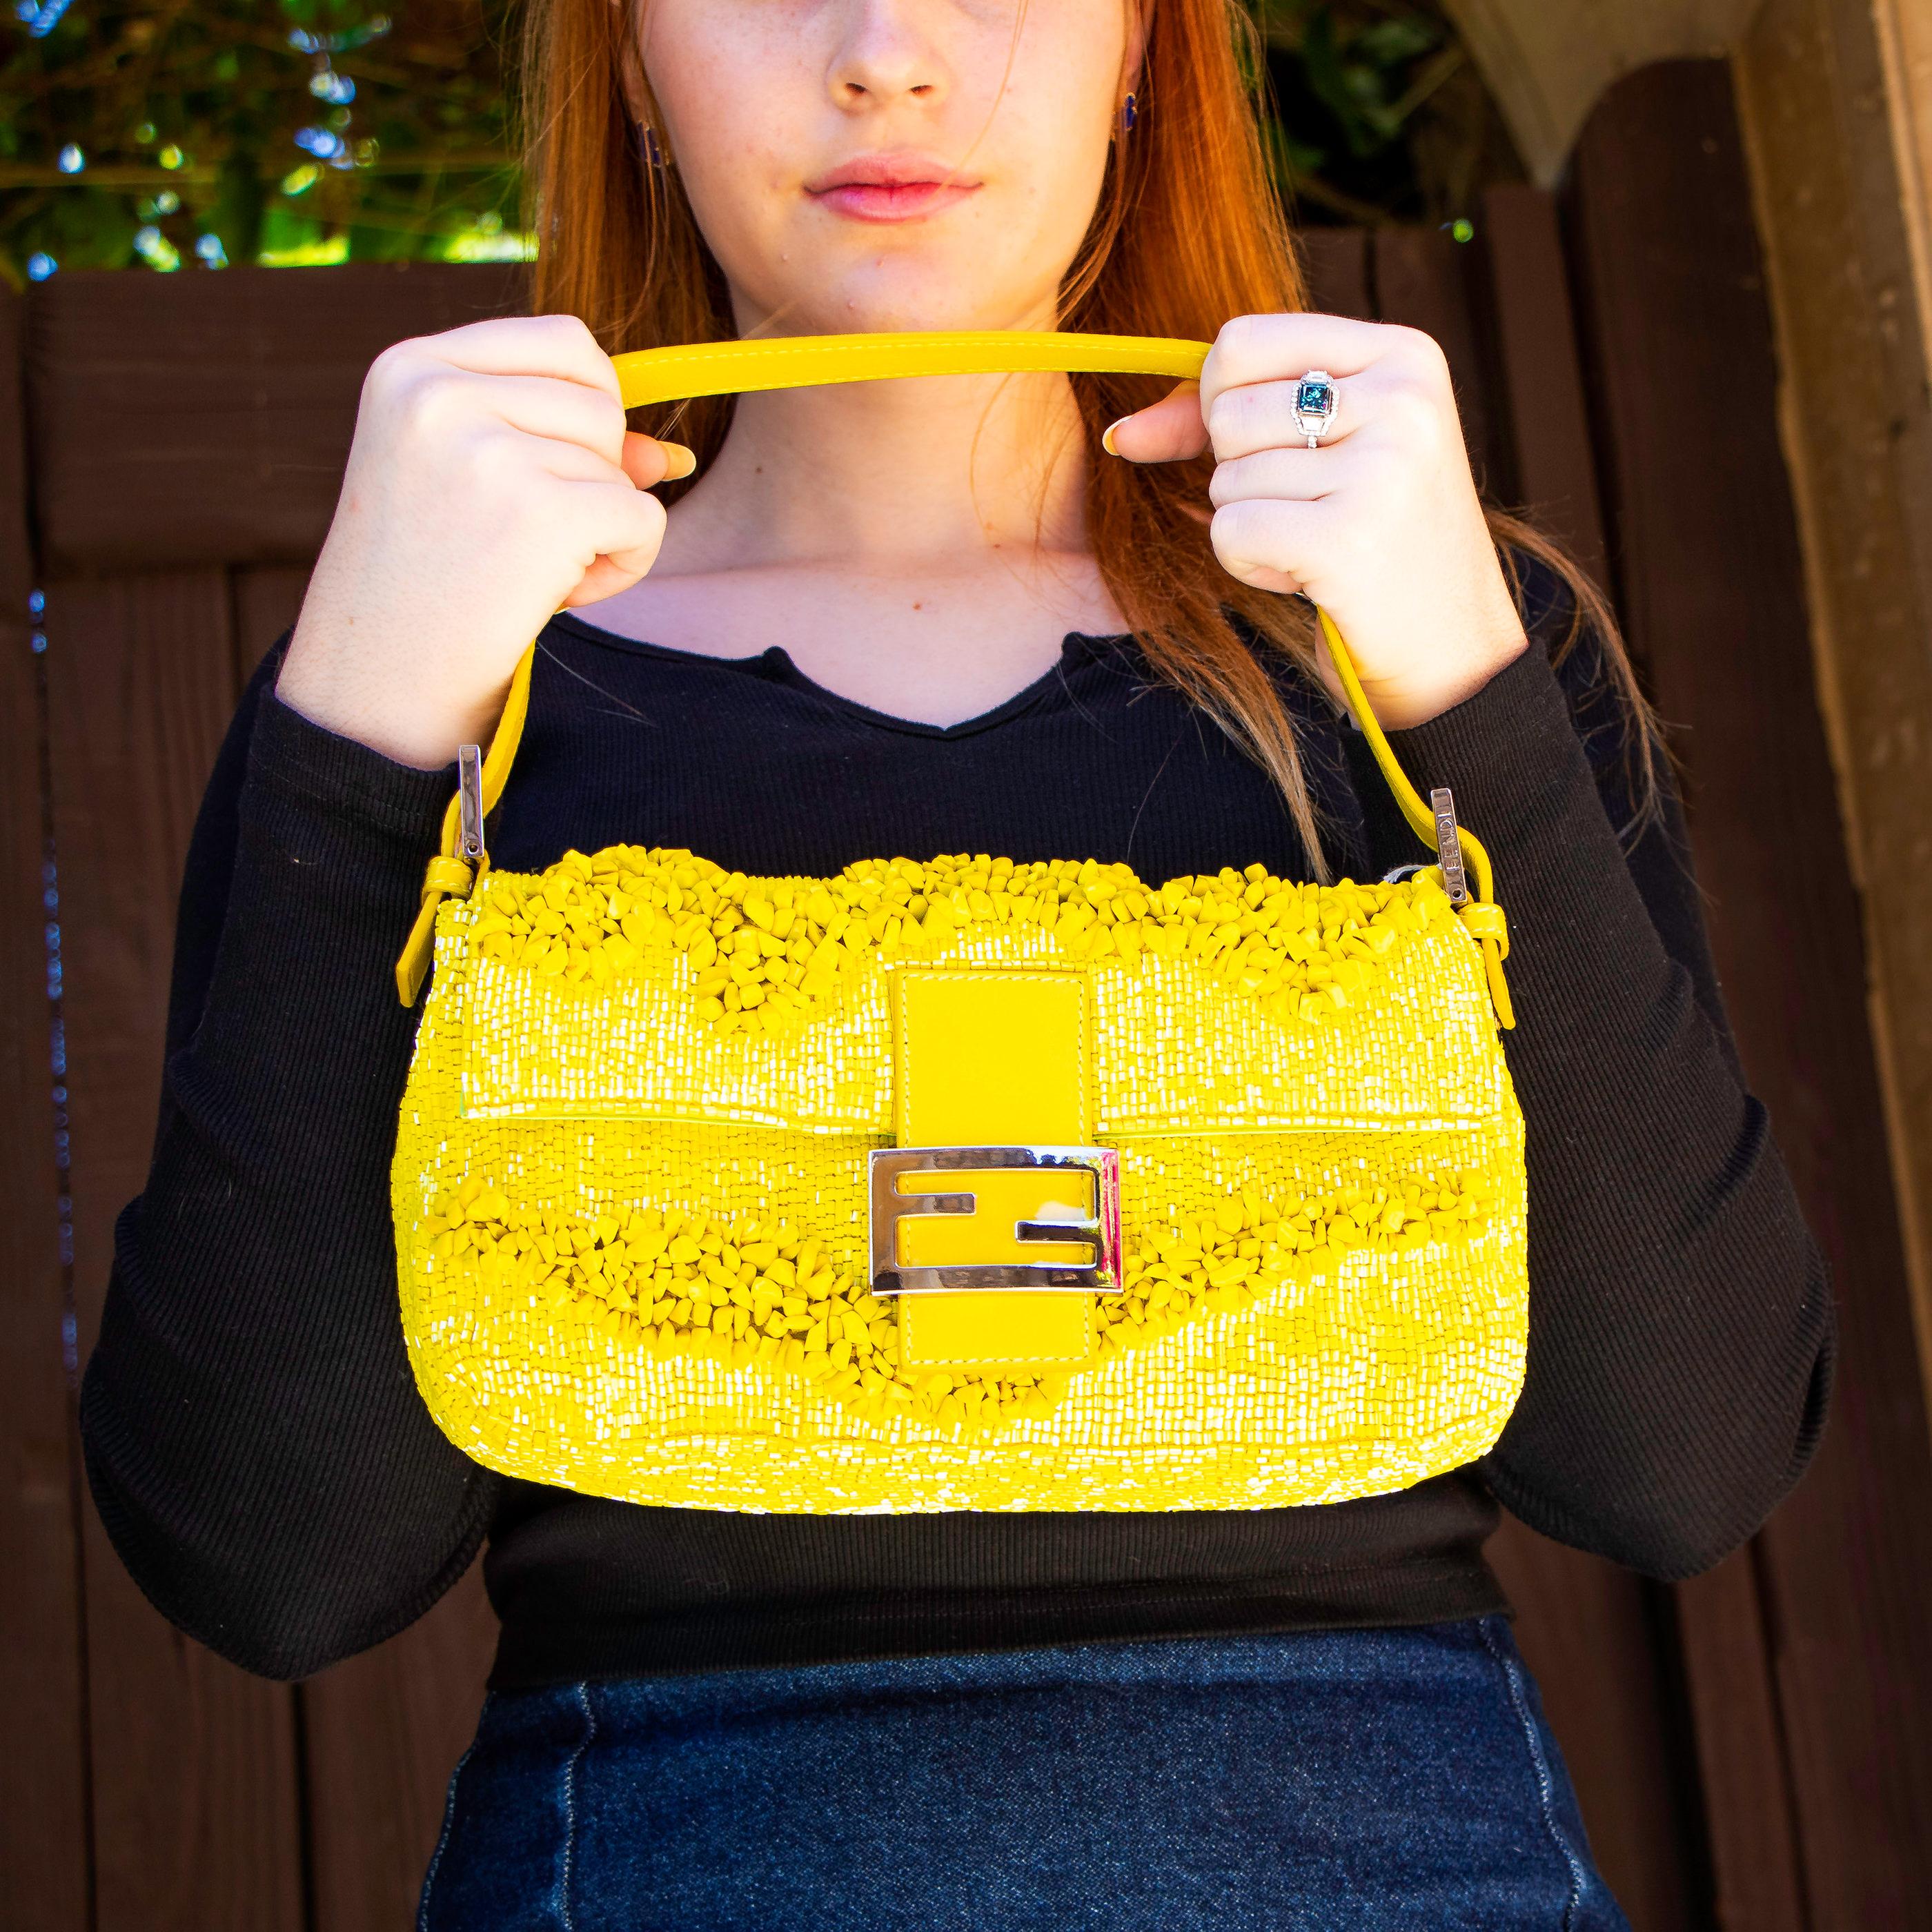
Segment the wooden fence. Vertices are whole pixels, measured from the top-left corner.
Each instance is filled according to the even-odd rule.
[[[422,267],[62,278],[0,304],[0,1168],[10,1237],[0,1312],[0,1923],[40,1932],[403,1932],[488,1666],[492,1626],[475,1574],[405,1636],[295,1688],[251,1680],[171,1630],[120,1570],[85,1497],[73,1420],[76,1377],[96,1330],[116,1212],[142,1185],[155,1111],[176,884],[199,792],[243,677],[292,615],[332,508],[363,368],[384,344],[514,306],[511,271]],[[1694,1584],[1665,1589],[1508,1526],[1493,1546],[1603,1861],[1640,1931],[1834,1932],[1928,1924],[1916,1866],[1932,1837],[1932,1463],[1864,1004],[1859,921],[1812,683],[1802,579],[1774,424],[1775,374],[1726,69],[1687,62],[1634,76],[1598,110],[1563,203],[1522,188],[1491,191],[1473,245],[1430,231],[1314,232],[1307,252],[1322,306],[1427,328],[1449,350],[1476,458],[1496,496],[1532,506],[1612,587],[1684,760],[1716,949],[1746,1060],[1838,1273],[1845,1349],[1834,1426],[1810,1480],[1747,1551]]]

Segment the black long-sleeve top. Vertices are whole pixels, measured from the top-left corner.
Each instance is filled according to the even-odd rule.
[[[1803,1469],[1822,1423],[1832,1336],[1828,1286],[1758,1104],[1740,1081],[1672,796],[1634,840],[1625,726],[1588,639],[1551,667],[1567,612],[1558,582],[1532,567],[1524,580],[1532,649],[1467,702],[1394,741],[1419,786],[1447,783],[1494,855],[1520,1023],[1504,1046],[1528,1126],[1531,1322],[1524,1391],[1498,1445],[1478,1464],[1394,1494],[1318,1508],[1196,1513],[787,1516],[638,1507],[502,1478],[469,1460],[436,1431],[411,1380],[399,1319],[387,1169],[417,1016],[398,1005],[391,971],[452,785],[308,723],[273,694],[276,653],[248,688],[220,757],[192,842],[182,902],[161,1117],[148,1184],[119,1222],[115,1272],[82,1401],[88,1471],[107,1530],[141,1587],[184,1630],[254,1671],[295,1677],[381,1640],[419,1616],[487,1545],[486,1582],[503,1626],[496,1684],[1121,1636],[1437,1621],[1502,1606],[1480,1548],[1502,1504],[1546,1534],[1666,1578],[1708,1567],[1749,1534]],[[725,662],[630,642],[565,616],[543,638],[520,755],[490,829],[494,862],[521,871],[616,842],[686,848],[747,873],[830,875],[860,858],[958,852],[1126,862],[1150,881],[1260,862],[1285,877],[1309,877],[1309,861],[1268,779],[1118,640],[1070,638],[1054,670],[986,716],[943,729],[888,718],[824,691],[778,649]],[[1426,856],[1394,813],[1358,736],[1310,685],[1286,682],[1335,871],[1362,878]]]

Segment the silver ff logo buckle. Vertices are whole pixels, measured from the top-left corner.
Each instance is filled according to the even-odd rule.
[[[882,1295],[1010,1289],[1120,1292],[1120,1153],[1100,1147],[1034,1146],[878,1149],[870,1154],[870,1252],[872,1292]],[[903,1222],[941,1218],[959,1225],[940,1244],[1002,1256],[980,1263],[951,1259],[934,1265],[904,1265],[899,1256],[899,1229]],[[1029,1174],[1034,1184],[997,1190],[1010,1201],[1017,1190],[1027,1204],[1004,1228],[980,1198],[990,1190],[942,1191],[944,1183],[906,1188],[902,1184],[916,1176]],[[1024,1249],[1047,1244],[1085,1250],[1084,1259],[1025,1259]]]

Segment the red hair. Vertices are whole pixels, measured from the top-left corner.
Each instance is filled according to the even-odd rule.
[[[1075,330],[1211,340],[1231,316],[1303,309],[1306,296],[1288,225],[1264,159],[1250,75],[1263,71],[1239,0],[1160,0],[1150,8],[1132,137],[1114,142],[1096,212],[1062,292],[1061,326]],[[731,338],[735,333],[722,278],[672,170],[644,166],[625,81],[644,92],[629,8],[606,0],[532,0],[526,30],[527,168],[539,244],[533,290],[536,311],[579,315],[608,352]],[[1154,672],[1199,704],[1268,770],[1279,787],[1318,872],[1326,875],[1322,845],[1289,717],[1263,657],[1272,648],[1312,672],[1315,631],[1306,602],[1240,585],[1214,557],[1203,515],[1212,458],[1143,467],[1103,458],[1099,439],[1108,424],[1155,400],[1165,386],[1139,377],[1085,374],[1072,378],[1088,447],[1086,526],[1102,578]],[[1586,623],[1601,637],[1609,673],[1640,724],[1633,737],[1648,796],[1649,721],[1603,596],[1550,542],[1516,520],[1492,510],[1490,524],[1500,545],[1540,556],[1568,581],[1576,605],[1570,643]],[[677,434],[705,464],[721,445],[730,419],[729,398],[676,405]],[[644,426],[668,434],[668,416]]]

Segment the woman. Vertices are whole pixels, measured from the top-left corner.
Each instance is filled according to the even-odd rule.
[[[149,1187],[128,1211],[84,1414],[93,1484],[117,1548],[166,1615],[248,1668],[293,1677],[392,1635],[434,1603],[484,1544],[502,1647],[424,1896],[424,1927],[1618,1927],[1480,1547],[1503,1504],[1544,1532],[1662,1577],[1696,1571],[1746,1538],[1804,1468],[1822,1421],[1831,1324],[1823,1272],[1731,1049],[1668,787],[1604,612],[1544,544],[1479,505],[1440,352],[1414,332],[1304,314],[1219,1],[655,1],[635,16],[599,0],[548,0],[532,26],[542,236],[536,319],[484,323],[388,351],[368,381],[340,504],[292,638],[251,688],[215,774],[188,871],[164,1111]],[[1412,775],[1444,783],[1493,850],[1516,935],[1510,1066],[1528,1118],[1533,1289],[1528,1382],[1502,1439],[1480,1463],[1394,1493],[1306,1509],[1134,1514],[790,1515],[644,1508],[502,1479],[466,1460],[431,1424],[399,1334],[386,1173],[415,1023],[390,987],[461,743],[488,740],[519,653],[542,633],[524,750],[490,834],[499,869],[646,840],[754,872],[826,877],[874,854],[1090,855],[1156,880],[1261,863],[1286,878],[1370,877],[1420,855],[1387,805],[1297,591],[1333,614]],[[1056,326],[1214,339],[1203,380],[1157,401],[1125,378],[952,378],[768,394],[680,412],[682,444],[627,430],[606,350],[737,335]],[[1332,374],[1340,410],[1316,448],[1295,421],[1296,377]]]

